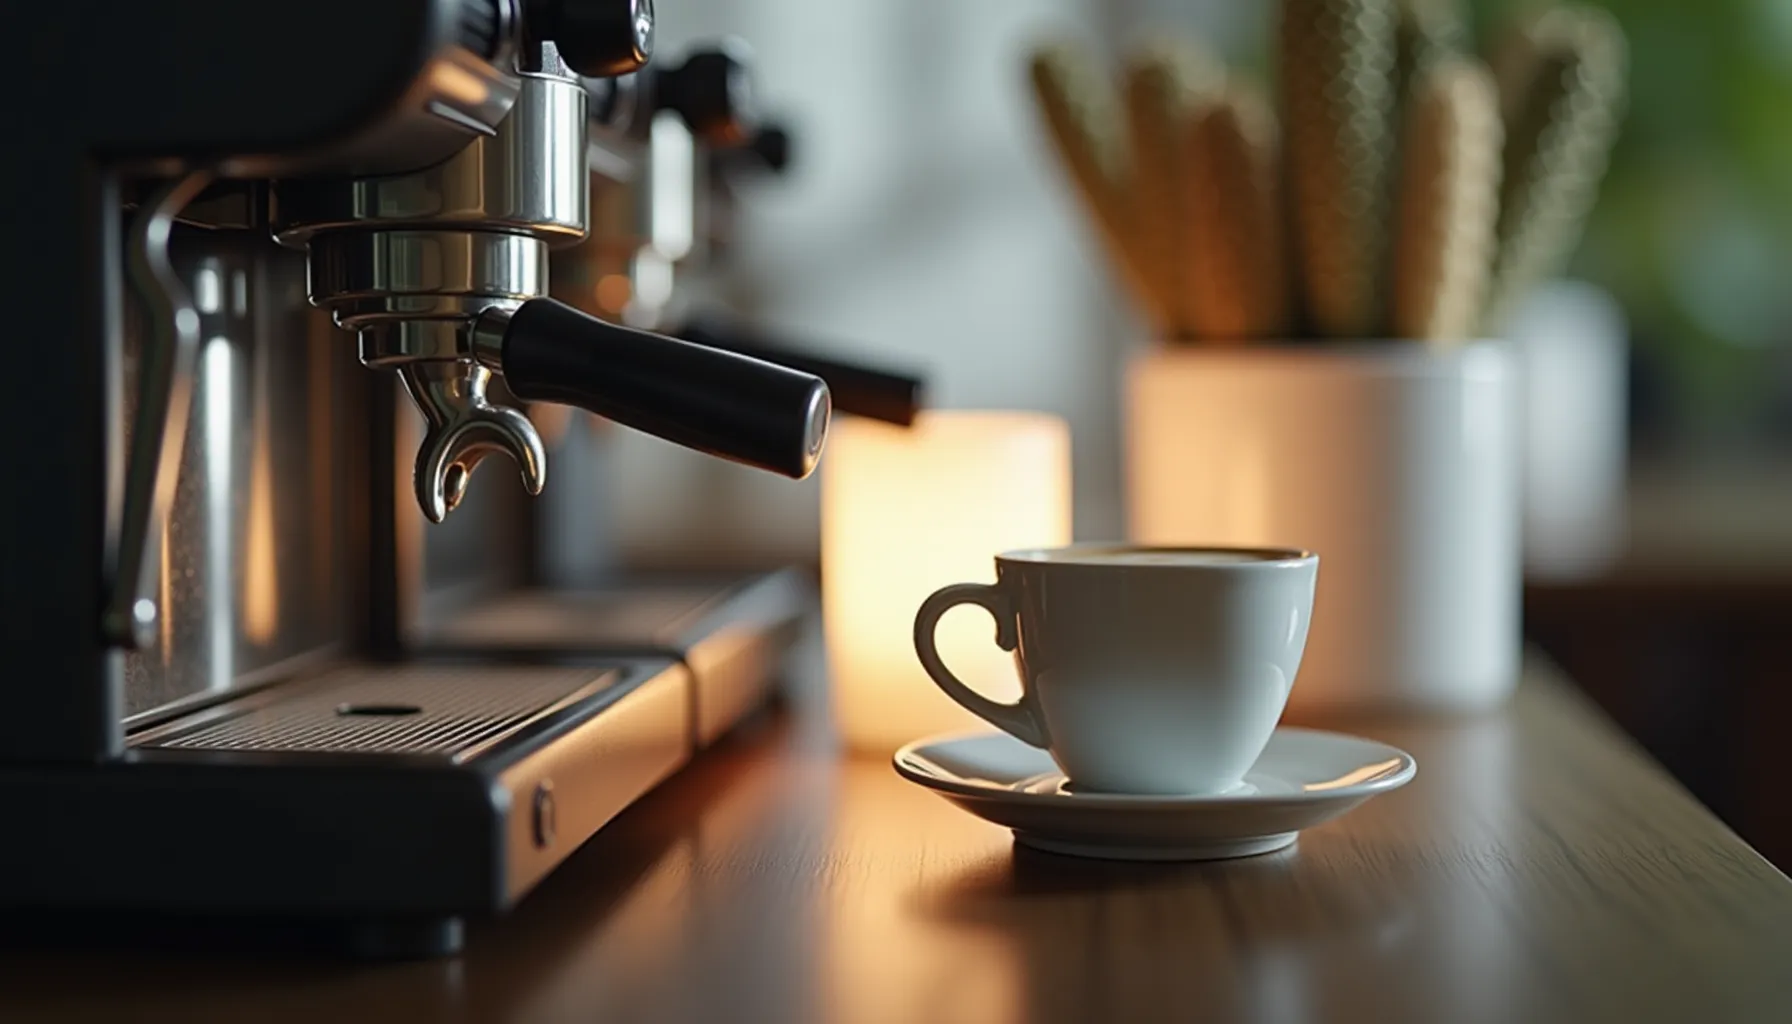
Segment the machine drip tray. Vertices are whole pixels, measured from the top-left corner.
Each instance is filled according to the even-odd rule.
[[[693,679],[687,666],[669,658],[610,656],[527,664],[436,662],[345,666],[269,686],[132,734],[123,757],[106,763],[0,764],[0,800],[16,822],[31,823],[0,846],[0,908],[15,913],[130,915],[306,927],[343,936],[347,949],[368,956],[432,955],[453,951],[466,918],[503,912],[606,823],[692,756]]]

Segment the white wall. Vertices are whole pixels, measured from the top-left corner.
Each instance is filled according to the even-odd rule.
[[[740,35],[756,53],[759,95],[797,134],[793,172],[755,191],[744,215],[744,242],[729,291],[748,297],[762,319],[835,354],[896,361],[928,370],[935,407],[1040,409],[1066,416],[1074,431],[1076,533],[1086,539],[1121,533],[1116,394],[1120,361],[1142,332],[1113,289],[1034,116],[1023,66],[1032,43],[1062,31],[1109,39],[1133,38],[1143,20],[1196,21],[1188,5],[1006,0],[949,3],[942,0],[669,0],[658,5],[663,53],[724,34]],[[814,556],[818,513],[816,481],[795,483],[723,463],[626,431],[613,431],[616,478],[612,496],[621,541],[631,560],[650,562],[761,561]]]

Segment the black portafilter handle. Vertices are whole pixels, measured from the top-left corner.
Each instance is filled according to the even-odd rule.
[[[675,333],[686,340],[720,350],[748,355],[813,375],[826,382],[836,409],[842,412],[903,426],[911,426],[924,404],[924,379],[902,372],[814,356],[750,330],[713,318],[699,318],[680,326]]]
[[[510,311],[488,311],[476,330],[482,362],[495,356],[509,390],[522,399],[574,405],[622,424],[702,452],[800,479],[808,475],[818,462],[826,436],[831,406],[828,386],[815,375],[745,355],[609,323],[553,299],[537,297]]]

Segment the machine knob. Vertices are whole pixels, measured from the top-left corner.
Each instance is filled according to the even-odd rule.
[[[749,70],[750,55],[739,41],[730,41],[718,47],[694,52],[678,66],[660,71],[653,80],[656,108],[675,110],[699,141],[717,148],[739,146],[747,140],[754,127],[751,78]]]
[[[599,320],[556,300],[537,297],[512,310],[489,308],[475,325],[473,342],[479,363],[499,368],[510,391],[519,398],[576,406],[634,428],[702,452],[800,479],[808,475],[820,460],[832,405],[827,385],[817,376],[762,360]]]
[[[782,174],[788,170],[792,157],[792,140],[789,131],[778,125],[767,125],[759,130],[746,145],[746,151],[758,159],[765,168],[775,174]]]
[[[553,42],[562,60],[574,71],[586,77],[613,77],[637,70],[647,64],[653,49],[654,16],[652,0],[528,0],[525,10],[528,29],[533,36]]]
[[[793,140],[790,131],[775,122],[760,125],[742,145],[730,148],[712,149],[709,157],[717,177],[748,177],[762,174],[783,175],[789,170],[792,159]]]
[[[587,119],[593,126],[624,131],[635,115],[640,74],[631,73],[619,76],[606,78],[580,77],[587,96]]]

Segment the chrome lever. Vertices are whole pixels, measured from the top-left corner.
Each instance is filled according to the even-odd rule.
[[[133,221],[127,247],[129,281],[147,307],[148,328],[139,358],[137,403],[126,461],[119,531],[107,568],[108,591],[101,621],[102,636],[108,645],[135,650],[151,645],[158,611],[150,591],[152,577],[149,538],[155,535],[173,500],[188,423],[201,320],[190,295],[174,271],[167,252],[175,216],[211,182],[212,172],[195,169],[162,188],[142,206]]]

